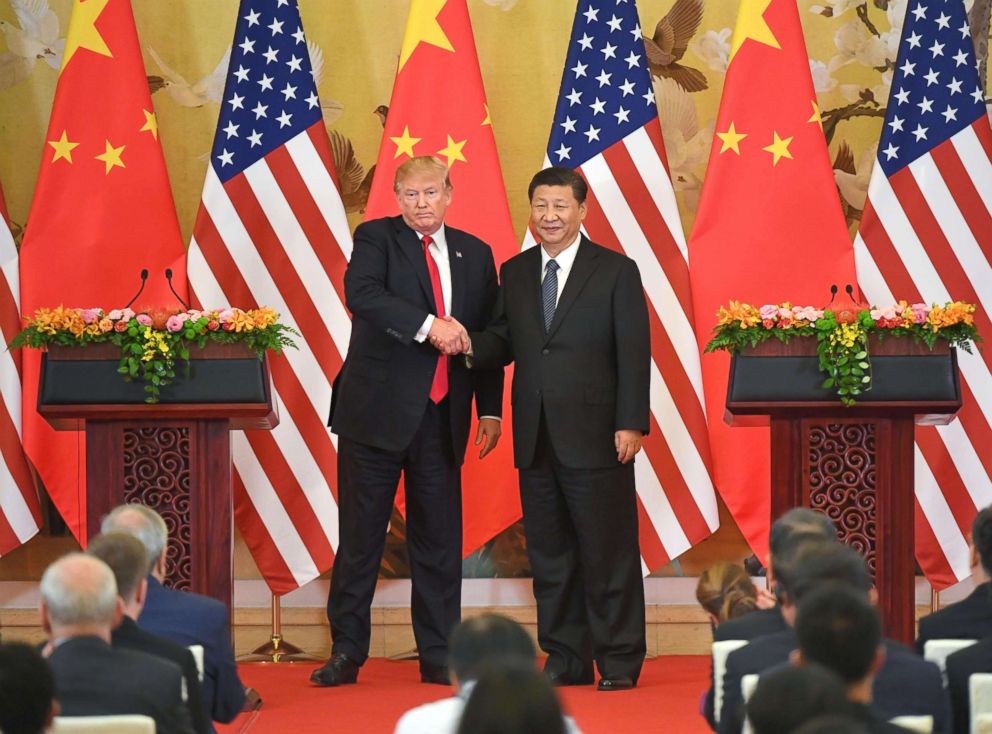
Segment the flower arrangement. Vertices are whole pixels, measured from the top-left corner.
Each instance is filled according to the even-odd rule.
[[[299,335],[296,330],[279,322],[275,311],[267,306],[247,311],[236,308],[205,310],[149,309],[137,312],[129,308],[117,309],[107,312],[99,308],[68,308],[61,305],[55,308],[39,308],[12,341],[11,348],[26,347],[45,349],[53,345],[84,346],[88,344],[109,343],[121,348],[121,356],[118,371],[125,381],[140,380],[145,383],[146,402],[155,403],[159,399],[160,389],[175,380],[175,363],[177,359],[188,363],[190,344],[202,348],[209,342],[225,344],[241,343],[261,357],[268,349],[280,354],[283,348],[296,346],[291,335]]]
[[[731,300],[728,306],[719,309],[713,337],[704,349],[705,353],[720,350],[736,353],[746,346],[754,347],[772,337],[787,344],[794,337],[816,337],[820,372],[827,374],[822,388],[833,389],[844,405],[851,406],[861,394],[871,389],[871,364],[868,352],[869,334],[881,340],[889,337],[910,338],[925,343],[931,350],[939,340],[971,353],[972,344],[980,341],[974,322],[975,305],[955,301],[944,305],[910,304],[906,301],[880,308],[838,307],[836,311],[794,306],[789,303],[756,306]]]

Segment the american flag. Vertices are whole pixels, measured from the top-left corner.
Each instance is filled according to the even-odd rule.
[[[645,574],[664,565],[715,531],[720,523],[711,475],[698,348],[693,330],[686,243],[667,166],[656,104],[635,4],[610,0],[579,0],[545,163],[578,169],[589,184],[585,229],[592,240],[634,258],[639,268],[649,304],[652,348],[651,387],[651,430],[635,463],[640,523],[640,544]],[[525,246],[535,244],[529,233]]]
[[[912,0],[908,7],[885,120],[861,226],[855,241],[858,277],[863,292],[871,303],[885,305],[897,298],[932,303],[961,300],[977,304],[976,323],[980,333],[992,334],[992,212],[992,138],[963,1]],[[959,353],[963,406],[956,421],[944,427],[917,427],[915,452],[917,557],[928,577],[939,589],[970,575],[967,545],[971,524],[978,509],[992,504],[992,352],[987,348],[973,354]]]
[[[41,522],[38,497],[30,468],[21,444],[21,367],[20,350],[3,349],[0,353],[0,441],[0,557],[29,540],[38,532]],[[3,196],[0,192],[0,316],[0,334],[7,345],[20,330],[18,253],[9,228]]]
[[[282,594],[307,583],[331,566],[337,542],[336,445],[326,426],[333,379],[339,369],[350,337],[350,320],[343,304],[343,274],[353,243],[334,176],[331,154],[296,0],[241,0],[221,111],[188,259],[189,282],[198,302],[206,307],[269,305],[302,334],[298,346],[270,362],[280,424],[275,430],[232,434],[235,520],[273,593]]]

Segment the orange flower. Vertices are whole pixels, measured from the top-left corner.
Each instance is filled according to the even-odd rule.
[[[229,323],[232,323],[232,330],[239,333],[243,331],[252,331],[255,327],[255,323],[252,316],[239,309],[235,309]]]
[[[104,333],[112,331],[114,327],[114,323],[110,319],[106,317],[101,319],[98,323],[99,329],[100,332]]]
[[[724,325],[739,322],[740,328],[749,328],[760,324],[762,320],[758,309],[752,305],[735,301],[730,301],[728,308],[720,307],[717,313],[718,321],[718,325]]]
[[[275,311],[269,307],[261,307],[251,312],[249,312],[256,328],[263,329],[275,324],[277,320],[277,315]]]

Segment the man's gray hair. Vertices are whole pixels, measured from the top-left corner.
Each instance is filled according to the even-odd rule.
[[[43,574],[40,584],[40,594],[52,623],[59,626],[78,625],[111,625],[116,611],[118,595],[115,579],[111,570],[102,560],[77,552],[65,556],[50,565]]]
[[[162,517],[153,509],[137,503],[121,505],[113,509],[101,522],[101,533],[122,532],[135,536],[142,543],[148,557],[148,573],[152,571],[168,542],[168,528]]]

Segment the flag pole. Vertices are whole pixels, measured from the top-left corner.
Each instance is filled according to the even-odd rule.
[[[281,630],[281,607],[280,596],[273,594],[271,598],[271,632],[269,640],[246,655],[239,657],[240,662],[259,662],[282,663],[305,662],[322,662],[323,659],[310,654],[284,639]]]

